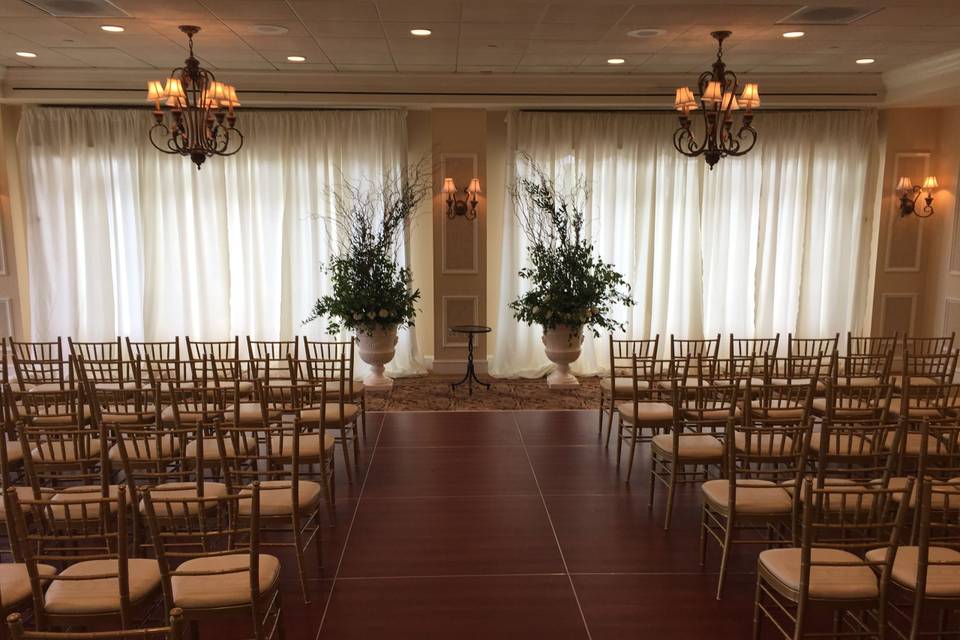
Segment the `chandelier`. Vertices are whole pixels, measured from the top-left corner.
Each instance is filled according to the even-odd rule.
[[[148,134],[150,141],[155,148],[164,153],[188,156],[199,170],[206,158],[216,155],[227,156],[237,153],[243,144],[243,135],[235,127],[237,117],[234,109],[240,105],[235,87],[217,81],[210,71],[201,67],[193,52],[193,36],[201,30],[198,26],[183,25],[178,28],[188,36],[189,55],[183,66],[173,70],[165,82],[149,81],[147,100],[155,104],[153,115],[155,121]]]
[[[700,75],[697,87],[700,96],[699,105],[689,87],[681,87],[676,90],[675,108],[682,113],[679,117],[680,125],[673,138],[675,148],[681,153],[692,158],[703,155],[711,170],[723,156],[742,156],[753,148],[757,139],[757,132],[752,126],[753,115],[752,110],[760,106],[758,85],[754,83],[745,84],[737,97],[738,81],[735,73],[727,70],[722,58],[723,52],[723,41],[731,35],[731,31],[715,31],[710,34],[718,41],[717,59],[711,70]],[[703,136],[699,143],[692,129],[691,112],[698,109],[702,110],[704,126]],[[734,111],[743,110],[740,126],[734,135]]]

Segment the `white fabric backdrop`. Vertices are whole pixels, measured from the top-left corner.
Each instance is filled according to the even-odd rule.
[[[323,321],[302,325],[317,297],[329,289],[321,268],[335,248],[334,225],[322,219],[334,215],[330,188],[345,178],[354,183],[405,170],[407,154],[405,112],[397,111],[242,112],[238,126],[245,135],[245,147],[234,157],[209,159],[199,172],[187,158],[160,154],[145,139],[151,117],[146,110],[37,108],[24,110],[18,140],[26,195],[32,338],[45,340],[59,335],[91,340],[109,339],[118,335],[158,340],[181,334],[208,340],[246,334],[263,339],[287,339],[295,335],[323,336]],[[395,375],[425,372],[413,331],[402,331],[397,355],[388,370]]]
[[[755,120],[760,136],[756,149],[742,158],[725,158],[710,172],[701,158],[687,159],[672,147],[672,133],[678,122],[671,114],[514,112],[508,116],[507,183],[528,169],[520,154],[528,155],[561,185],[581,175],[589,187],[587,232],[604,259],[614,263],[632,285],[636,307],[617,310],[629,336],[651,336],[659,332],[669,348],[669,333],[692,337],[733,333],[747,337],[792,332],[812,337],[861,328],[870,263],[871,202],[867,202],[868,180],[879,149],[876,112],[760,113]],[[490,369],[497,376],[540,376],[550,368],[541,343],[542,328],[519,324],[506,306],[526,285],[515,275],[527,257],[526,242],[508,195],[499,265],[501,300],[491,302],[497,313],[498,336]],[[606,337],[596,340],[588,334],[582,355],[573,368],[575,373],[594,373],[607,369]]]

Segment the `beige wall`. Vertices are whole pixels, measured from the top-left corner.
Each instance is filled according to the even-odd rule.
[[[896,331],[920,335],[931,335],[960,330],[960,245],[953,241],[958,171],[960,167],[960,107],[939,109],[890,109],[882,112],[881,125],[887,139],[882,183],[872,328],[874,335],[889,335]],[[929,174],[937,176],[940,186],[933,203],[935,214],[923,220],[915,216],[899,218],[899,203],[894,189],[900,176],[907,176],[917,185]],[[955,273],[950,273],[951,246],[956,246]],[[948,308],[948,298],[956,298],[957,304]],[[917,207],[924,205],[922,194]]]
[[[26,232],[21,203],[20,177],[16,151],[16,136],[21,110],[19,106],[3,105],[0,109],[0,204],[0,281],[0,338],[10,335],[23,340],[25,336],[24,327],[29,327],[29,295],[26,262]]]

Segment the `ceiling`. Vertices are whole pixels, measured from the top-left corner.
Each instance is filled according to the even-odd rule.
[[[879,10],[848,26],[777,24],[805,4],[786,0],[620,2],[601,0],[522,1],[500,0],[112,0],[113,8],[104,0],[53,0],[59,4],[100,2],[121,17],[55,17],[23,0],[0,0],[0,65],[22,85],[34,78],[81,78],[93,84],[105,69],[124,72],[123,78],[161,77],[185,58],[185,39],[177,25],[188,23],[203,28],[195,40],[196,55],[225,81],[236,82],[229,71],[246,78],[260,76],[292,87],[311,76],[371,74],[410,78],[458,76],[475,84],[487,82],[490,76],[566,76],[636,76],[700,73],[714,60],[716,48],[708,33],[720,27],[734,32],[725,46],[725,61],[740,74],[855,77],[870,84],[883,74],[960,49],[960,0],[820,0],[806,4],[820,6],[855,6]],[[644,38],[630,37],[628,31],[657,28],[662,34]],[[260,35],[258,25],[285,27],[283,35]],[[409,34],[412,28],[430,28],[432,36],[420,39]],[[102,24],[122,25],[124,33],[102,32]],[[782,32],[803,29],[804,38],[784,39]],[[17,58],[16,51],[36,52],[37,58]],[[289,54],[306,57],[303,63],[287,62]],[[857,65],[856,58],[875,58],[875,64]],[[624,65],[606,64],[611,57],[624,58]]]

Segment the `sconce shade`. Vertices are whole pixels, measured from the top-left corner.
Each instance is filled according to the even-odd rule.
[[[935,176],[927,176],[924,181],[922,187],[925,190],[930,190],[935,189],[939,187],[937,179]]]
[[[147,101],[154,102],[162,100],[165,96],[163,84],[159,81],[148,81],[148,92]]]
[[[897,191],[904,192],[909,191],[913,189],[913,185],[911,179],[908,177],[900,177],[897,186]]]
[[[705,90],[702,99],[705,103],[712,103],[721,101],[722,97],[722,90],[720,82],[716,81],[710,81]]]
[[[470,183],[468,188],[468,192],[472,195],[476,195],[481,193],[480,183],[478,178],[473,178]]]
[[[444,179],[444,181],[442,189],[442,193],[447,194],[454,194],[457,190],[453,179],[448,177]]]
[[[676,89],[675,100],[675,108],[679,111],[686,113],[697,108],[697,104],[693,94],[689,87],[680,87]]]
[[[730,111],[734,111],[739,109],[739,105],[737,100],[735,96],[732,92],[727,92],[723,94],[721,109],[725,112],[729,108]]]
[[[746,109],[754,109],[760,107],[760,98],[758,86],[756,83],[747,83],[742,90],[739,102],[740,106]]]
[[[239,102],[235,87],[232,85],[223,85],[224,96],[221,100],[221,106],[225,106],[231,108],[240,106],[241,103]]]
[[[179,108],[186,105],[186,97],[180,80],[176,78],[167,78],[164,90],[164,95],[168,97],[167,105],[172,107]]]

